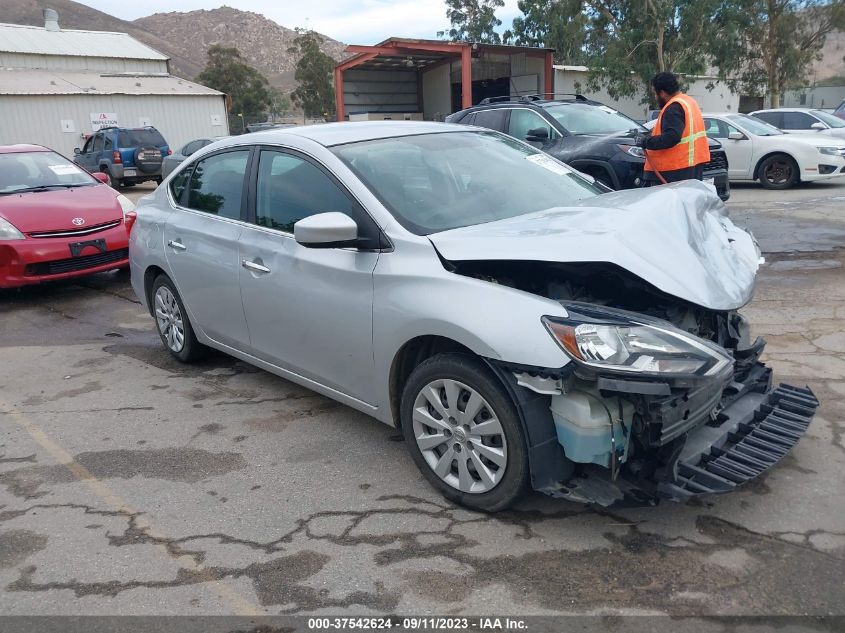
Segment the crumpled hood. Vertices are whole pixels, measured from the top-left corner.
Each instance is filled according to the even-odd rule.
[[[751,300],[759,258],[759,250],[751,234],[735,226],[728,218],[726,209],[711,187],[697,181],[686,181],[665,186],[608,193],[575,204],[511,218],[432,234],[428,237],[442,256],[451,261],[508,260],[563,262],[608,262],[625,269],[666,293],[710,309],[719,310],[737,309]]]

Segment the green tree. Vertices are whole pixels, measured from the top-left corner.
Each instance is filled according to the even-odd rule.
[[[287,115],[291,108],[291,100],[289,96],[277,88],[271,88],[271,97],[269,109],[270,114],[274,117]]]
[[[584,42],[586,37],[586,29],[589,19],[583,8],[583,0],[519,0],[518,7],[523,15],[515,18],[511,29],[504,34],[504,40],[522,46],[538,46],[555,49],[555,62],[563,64],[583,64],[585,60]]]
[[[312,31],[297,29],[298,36],[294,40],[294,45],[287,51],[299,57],[295,71],[295,78],[298,83],[297,87],[291,94],[291,99],[302,109],[307,117],[320,117],[328,119],[334,116],[336,110],[333,77],[335,61],[320,49],[320,42],[317,35]]]
[[[438,37],[446,37],[452,41],[457,41],[500,44],[502,39],[495,29],[503,23],[495,15],[496,9],[504,7],[504,0],[445,0],[447,17],[450,21],[452,27],[447,31],[441,31],[437,33]]]
[[[245,118],[255,118],[265,115],[271,100],[271,89],[267,80],[260,72],[246,63],[236,48],[215,44],[210,47],[207,53],[208,61],[206,67],[195,79],[198,83],[223,92],[231,98],[231,112],[235,114],[243,114]]]
[[[715,21],[724,0],[584,0],[590,22],[587,28],[586,51],[590,71],[588,86],[594,89],[603,85],[614,98],[641,95],[644,101],[650,97],[648,87],[650,79],[656,72],[668,70],[680,74],[701,74],[708,70],[709,53],[714,41],[721,36],[721,26]]]
[[[735,0],[725,3],[721,18],[728,28],[723,29],[724,36],[716,41],[714,59],[721,77],[730,80],[736,88],[750,94],[768,94],[770,107],[779,108],[783,92],[807,85],[807,79],[813,62],[821,57],[821,51],[827,35],[833,30],[845,28],[845,0]]]

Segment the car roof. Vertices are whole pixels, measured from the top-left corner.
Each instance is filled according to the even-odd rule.
[[[791,107],[782,107],[778,108],[774,108],[764,109],[754,111],[749,114],[754,114],[764,112],[783,112],[787,111],[798,112],[808,112],[822,110],[822,108]]]
[[[13,145],[0,145],[0,154],[20,153],[27,152],[50,152],[52,150],[43,146],[31,144],[15,144]]]
[[[337,145],[379,139],[406,136],[450,132],[468,132],[467,126],[444,123],[408,121],[362,121],[360,122],[341,122],[256,131],[249,134],[250,141],[272,143],[292,135],[309,139],[327,147]]]

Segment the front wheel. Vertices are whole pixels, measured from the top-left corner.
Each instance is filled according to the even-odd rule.
[[[500,382],[480,360],[469,355],[449,353],[437,355],[420,364],[411,374],[404,388],[401,403],[401,422],[405,440],[414,461],[428,481],[448,499],[476,510],[492,512],[507,508],[525,492],[530,475],[523,430],[511,397]]]
[[[780,190],[789,188],[795,185],[799,179],[799,168],[795,161],[789,156],[781,154],[770,156],[763,160],[758,169],[758,175],[761,185],[767,189]]]
[[[182,362],[188,363],[196,360],[204,356],[206,348],[197,340],[183,304],[171,280],[166,275],[162,274],[155,279],[151,292],[151,297],[157,329],[162,342],[173,357]]]

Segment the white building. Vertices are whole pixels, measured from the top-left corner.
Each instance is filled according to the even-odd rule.
[[[69,157],[73,155],[73,149],[82,146],[86,137],[104,125],[128,127],[156,126],[174,150],[193,138],[225,135],[229,134],[225,94],[168,74],[168,57],[123,33],[60,29],[56,12],[48,9],[45,13],[45,27],[0,24],[0,144],[33,143],[50,147]]]
[[[647,118],[649,106],[640,102],[640,97],[614,99],[603,89],[596,91],[586,90],[589,70],[586,66],[554,65],[555,75],[554,85],[556,93],[580,93],[587,97],[611,106],[633,119],[642,121]],[[713,76],[686,77],[689,84],[687,93],[695,99],[703,112],[740,112],[740,95],[732,92],[728,86]]]

